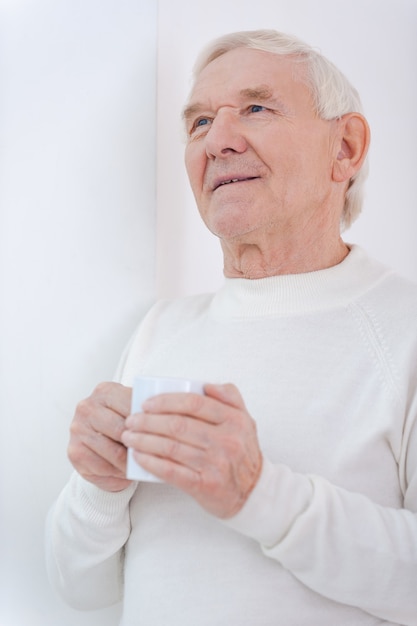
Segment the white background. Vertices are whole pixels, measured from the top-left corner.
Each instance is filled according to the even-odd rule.
[[[82,614],[66,607],[48,588],[43,561],[43,528],[46,512],[70,473],[66,455],[68,429],[76,402],[87,394],[99,380],[111,378],[119,356],[137,321],[156,295],[170,296],[215,288],[222,280],[219,243],[201,226],[184,173],[180,110],[190,87],[189,78],[194,57],[207,40],[231,30],[271,27],[295,34],[317,47],[341,68],[360,91],[372,131],[371,164],[364,214],[344,238],[357,242],[408,277],[417,280],[416,212],[417,130],[417,82],[414,75],[417,56],[417,0],[267,0],[211,0],[210,4],[177,0],[0,0],[0,369],[1,535],[0,624],[4,626],[109,626],[117,623],[118,608]]]
[[[66,455],[69,425],[76,401],[89,394],[99,380],[112,378],[119,355],[138,320],[154,295],[155,235],[156,4],[135,0],[10,0],[0,4],[1,77],[0,247],[1,259],[0,390],[2,494],[0,565],[0,626],[72,626],[112,624],[115,610],[82,614],[66,608],[47,586],[43,555],[43,531],[46,512],[70,473]]]

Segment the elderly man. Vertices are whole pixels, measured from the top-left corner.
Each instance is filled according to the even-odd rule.
[[[220,242],[224,255],[225,283],[218,293],[156,303],[138,329],[119,371],[118,382],[100,384],[90,398],[79,404],[72,424],[69,456],[76,470],[49,517],[48,564],[51,580],[67,601],[79,608],[98,608],[123,600],[123,626],[205,626],[417,625],[417,288],[367,256],[361,248],[344,242],[340,231],[358,215],[370,133],[355,90],[333,65],[305,43],[272,30],[225,35],[205,48],[196,65],[194,85],[183,113],[187,135],[185,164],[201,217]],[[165,393],[143,404],[143,412],[129,416],[132,379],[138,374],[187,377],[206,381],[205,395]],[[125,478],[126,447],[132,447],[138,464],[162,480],[158,483],[132,482]]]

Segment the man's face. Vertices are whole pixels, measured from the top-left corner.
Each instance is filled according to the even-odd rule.
[[[338,210],[331,206],[332,176],[332,162],[334,158],[335,123],[319,119],[314,109],[311,93],[305,82],[304,66],[293,59],[246,48],[238,48],[223,55],[212,62],[202,71],[197,79],[185,112],[187,139],[185,162],[192,189],[201,215],[208,228],[223,240],[259,243],[259,237],[269,237],[280,230],[280,235],[306,228],[312,228],[329,218],[329,214]],[[339,214],[330,218],[339,220]]]

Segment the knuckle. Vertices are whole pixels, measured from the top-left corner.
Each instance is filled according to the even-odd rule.
[[[114,449],[113,454],[113,464],[117,467],[125,466],[124,465],[126,461],[127,452],[125,447],[121,445],[117,445]]]
[[[240,455],[241,449],[241,444],[240,439],[232,436],[228,436],[223,438],[222,447],[225,452],[225,455],[221,457],[221,460],[229,461],[229,458],[234,458]]]
[[[169,458],[173,459],[177,458],[177,457],[179,450],[180,445],[178,441],[174,440],[167,440],[166,445],[166,453]]]
[[[75,420],[88,421],[93,411],[93,404],[90,398],[82,400],[77,404],[75,414]]]
[[[82,450],[79,445],[75,445],[70,442],[67,449],[67,455],[71,463],[74,467],[80,466],[82,462],[83,458]]]
[[[203,406],[203,404],[205,400],[204,396],[197,394],[190,394],[188,400],[189,405],[189,410],[191,414],[199,414]]]
[[[191,457],[191,460],[193,468],[198,472],[202,472],[204,469],[206,465],[207,461],[205,452],[204,452],[200,449],[195,449]]]
[[[229,415],[229,423],[230,429],[234,431],[243,435],[247,433],[253,434],[256,430],[256,423],[250,415],[245,411],[235,410],[237,411],[231,411]]]
[[[194,472],[189,472],[185,480],[185,487],[188,492],[193,496],[198,498],[202,494],[204,486],[203,480],[200,472]]]
[[[93,394],[93,396],[97,396],[101,398],[104,397],[108,396],[113,390],[114,383],[103,381],[98,384],[95,388]]]
[[[224,480],[223,476],[224,477],[228,475],[230,471],[230,467],[231,463],[230,462],[229,452],[230,451],[226,450],[226,454],[219,455],[216,463],[216,467],[217,471],[215,473],[215,478],[222,477],[222,481]]]
[[[169,431],[172,435],[176,436],[184,434],[187,428],[187,422],[184,418],[179,415],[175,415],[169,418]]]
[[[74,418],[69,427],[70,437],[77,438],[82,434],[82,422],[81,422],[75,418]]]
[[[199,493],[203,493],[208,494],[212,496],[217,493],[219,489],[224,489],[224,474],[220,466],[216,464],[216,467],[212,467],[209,469],[199,474],[199,481],[195,485],[195,486]]]
[[[175,464],[171,464],[167,466],[166,471],[166,476],[167,482],[171,483],[175,483],[176,480],[178,475],[178,470]]]
[[[114,441],[120,442],[122,438],[123,433],[125,430],[125,426],[124,421],[120,420],[113,420],[111,426],[111,436]]]

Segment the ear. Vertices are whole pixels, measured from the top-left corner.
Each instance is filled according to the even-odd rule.
[[[368,149],[370,141],[370,132],[368,124],[365,118],[359,113],[347,113],[338,120],[338,133],[335,148],[336,157],[333,163],[332,175],[335,182],[342,182],[349,181],[360,169],[365,159]]]

